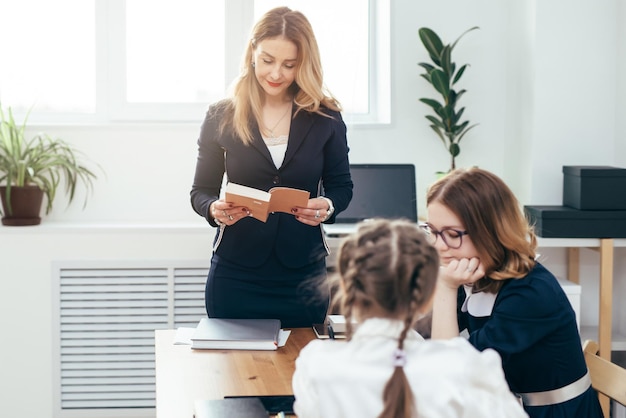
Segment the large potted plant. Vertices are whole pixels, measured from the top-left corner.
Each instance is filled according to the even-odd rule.
[[[432,108],[434,115],[426,115],[431,127],[441,140],[451,158],[450,171],[456,167],[455,158],[460,154],[460,141],[476,124],[470,125],[468,120],[462,121],[462,116],[466,107],[457,108],[460,97],[465,93],[465,89],[457,91],[455,85],[461,78],[469,64],[458,67],[452,60],[451,54],[458,41],[468,32],[479,28],[473,27],[464,32],[454,43],[444,45],[439,36],[431,29],[422,26],[419,30],[419,36],[433,63],[418,63],[426,72],[420,75],[440,93],[441,99],[421,98],[419,100]]]
[[[27,115],[21,125],[15,122],[11,108],[5,112],[0,105],[0,198],[2,202],[2,224],[11,226],[38,225],[41,221],[40,213],[44,194],[47,199],[45,214],[50,213],[58,189],[63,183],[69,204],[73,201],[77,185],[82,184],[86,186],[87,191],[91,191],[96,174],[81,162],[82,154],[62,139],[53,138],[43,132],[28,140],[25,135]],[[86,194],[84,205],[88,202]]]

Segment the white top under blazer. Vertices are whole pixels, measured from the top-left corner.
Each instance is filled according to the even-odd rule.
[[[296,361],[296,367],[292,382],[295,398],[294,410],[299,418],[376,418],[383,409],[383,390],[393,371],[394,353],[397,347],[397,338],[403,326],[402,322],[375,318],[366,321],[359,325],[350,342],[339,340],[314,340],[304,347]],[[505,380],[499,355],[493,350],[489,349],[479,352],[462,337],[445,340],[425,340],[412,329],[405,341],[406,359],[405,372],[414,394],[418,418],[517,418],[527,417],[516,397],[511,393]]]

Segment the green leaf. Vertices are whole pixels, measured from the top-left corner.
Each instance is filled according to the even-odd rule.
[[[453,157],[457,157],[460,153],[460,148],[458,144],[456,143],[451,143],[449,147],[449,152],[452,156]]]
[[[462,37],[469,32],[474,30],[479,29],[478,25],[467,30],[461,34],[453,44],[452,43],[451,49],[453,49]]]
[[[433,99],[423,98],[420,99],[420,101],[426,104],[432,108],[435,112],[443,106],[437,101]]]
[[[457,140],[457,142],[460,142],[463,137],[464,137],[467,132],[479,124],[474,124],[466,129],[465,131],[461,133]]]
[[[425,117],[434,125],[443,130],[446,130],[446,128],[444,124],[439,120],[433,116],[431,115],[426,115]]]
[[[421,40],[424,46],[429,54],[431,59],[436,65],[440,65],[439,59],[441,52],[443,48],[443,44],[441,40],[437,34],[429,28],[424,27],[419,29],[418,33]]]
[[[454,108],[449,105],[447,105],[443,107],[443,116],[444,122],[446,126],[446,131],[451,132],[451,128],[452,124],[451,121],[454,114]]]
[[[423,68],[429,73],[436,68],[432,65],[427,63],[418,63],[418,67],[419,66]]]
[[[445,106],[442,106],[437,109],[436,110],[437,115],[441,118],[442,121],[445,121],[446,117],[445,108]]]
[[[455,135],[455,136],[460,134],[467,126],[469,123],[469,121],[466,121],[461,124],[454,127],[453,131]],[[457,141],[458,143],[458,138]]]
[[[434,70],[431,74],[432,83],[435,88],[438,92],[442,94],[442,95],[446,101],[448,100],[449,88],[449,80],[445,72],[438,70]]]
[[[431,129],[433,129],[439,137],[444,145],[444,146],[446,145],[446,141],[444,136],[442,132],[438,127],[434,125],[430,125]]]
[[[465,70],[469,65],[470,64],[466,64],[462,66],[454,77],[452,84],[454,84],[460,79],[463,74]]]
[[[448,79],[450,79],[453,73],[452,74],[451,67],[451,49],[449,45],[446,45],[442,50],[440,58],[442,70],[447,73]]]
[[[463,107],[457,112],[456,113],[453,118],[453,124],[457,124],[458,122],[461,118],[463,113],[464,113],[465,107]]]
[[[451,89],[448,96],[448,105],[453,109],[455,108],[457,101],[457,94],[455,90]],[[451,118],[453,114],[452,112],[451,116]]]

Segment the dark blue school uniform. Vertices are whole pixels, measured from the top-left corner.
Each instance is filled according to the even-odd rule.
[[[459,324],[461,330],[468,329],[469,341],[479,350],[493,348],[501,355],[506,380],[514,393],[531,393],[549,391],[564,387],[584,377],[587,371],[576,321],[575,313],[558,281],[545,267],[538,263],[525,278],[507,280],[496,296],[490,313],[484,309],[473,309],[481,312],[474,314],[467,311],[467,305],[462,309],[465,298],[464,288],[460,288],[459,307]],[[531,418],[597,418],[603,416],[596,391],[589,386],[583,393],[569,400],[555,404],[539,406],[523,406]]]

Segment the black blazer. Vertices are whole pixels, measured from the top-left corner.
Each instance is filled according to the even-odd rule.
[[[350,176],[346,127],[339,112],[322,109],[329,117],[309,112],[301,111],[292,119],[287,149],[282,166],[277,169],[260,133],[258,126],[254,123],[254,137],[251,145],[244,145],[229,128],[223,134],[219,134],[219,125],[224,113],[225,101],[210,106],[202,126],[198,143],[199,148],[195,176],[191,192],[191,201],[193,209],[213,226],[217,226],[208,211],[210,204],[219,198],[224,172],[229,181],[267,191],[272,187],[283,186],[309,190],[311,197],[319,196],[322,185],[324,195],[332,200],[336,211],[325,223],[334,223],[336,214],[344,210],[351,200],[353,184]],[[213,249],[220,257],[250,267],[257,267],[267,260],[273,250],[281,262],[288,267],[300,267],[322,259],[329,253],[321,226],[314,227],[298,222],[292,214],[276,213],[270,215],[266,223],[250,218],[244,218],[233,225],[220,227],[216,235]]]

